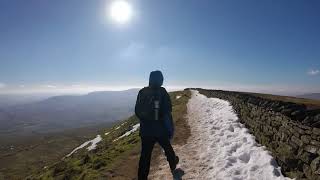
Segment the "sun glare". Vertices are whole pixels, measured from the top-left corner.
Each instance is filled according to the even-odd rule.
[[[127,1],[121,0],[116,0],[111,4],[109,12],[112,20],[120,24],[122,24],[126,23],[131,19],[132,15],[132,10],[131,6]]]

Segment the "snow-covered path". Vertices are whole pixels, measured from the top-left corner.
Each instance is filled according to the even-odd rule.
[[[191,129],[191,136],[186,144],[182,146],[175,146],[174,148],[177,154],[180,158],[179,168],[185,172],[181,179],[196,179],[203,180],[207,179],[222,180],[226,180],[230,179],[235,180],[268,180],[287,179],[281,174],[280,167],[278,167],[276,162],[265,148],[256,143],[253,136],[249,134],[247,129],[240,123],[229,102],[215,98],[209,98],[193,90],[192,97],[187,104],[188,110],[188,114],[187,119]],[[163,154],[160,160],[158,169],[152,169],[149,179],[161,179],[166,180],[172,177],[167,162]]]

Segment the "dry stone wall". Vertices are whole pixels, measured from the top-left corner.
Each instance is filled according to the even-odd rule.
[[[208,97],[214,97],[227,100],[232,104],[234,109],[238,115],[240,120],[251,132],[255,136],[257,141],[268,149],[276,159],[282,170],[285,175],[291,177],[299,179],[320,179],[320,109],[309,110],[303,105],[287,102],[278,101],[266,99],[245,93],[224,91],[197,89],[200,93],[205,95]]]

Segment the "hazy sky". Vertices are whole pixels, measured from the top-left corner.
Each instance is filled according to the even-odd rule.
[[[230,89],[248,90],[279,93],[284,92],[320,92],[320,0],[260,0],[162,0],[128,0],[133,10],[133,16],[127,24],[118,24],[112,21],[108,15],[110,0],[0,0],[0,92],[53,91],[84,89],[89,90],[141,86],[146,85],[149,72],[156,69],[162,70],[165,76],[165,85],[172,87],[186,87],[195,86]]]

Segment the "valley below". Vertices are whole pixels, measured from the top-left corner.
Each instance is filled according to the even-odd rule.
[[[11,105],[18,100],[15,100],[11,102],[7,99],[9,106],[1,105],[0,112],[0,180],[5,179],[23,179],[29,175],[45,169],[50,165],[58,161],[73,150],[77,146],[87,140],[91,139],[101,131],[111,127],[120,121],[125,119],[133,114],[134,105],[137,93],[137,89],[122,91],[108,91],[94,92],[83,95],[71,95],[55,96],[27,103],[25,100],[20,104]]]

